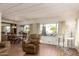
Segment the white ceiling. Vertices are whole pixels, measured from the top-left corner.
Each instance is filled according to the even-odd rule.
[[[24,3],[26,4],[20,3],[14,3],[16,4],[12,3],[3,3],[1,4],[0,2],[0,12],[2,13],[2,17],[6,19],[8,19],[14,21],[28,21],[26,20],[31,21],[32,20],[33,21],[37,21],[41,20],[45,19],[43,20],[47,19],[54,20],[56,19],[61,20],[65,20],[63,19],[71,17],[76,18],[78,16],[79,16],[78,14],[79,10],[79,4],[75,3],[70,4],[72,3],[67,4],[69,3],[58,3],[60,4],[56,3]]]

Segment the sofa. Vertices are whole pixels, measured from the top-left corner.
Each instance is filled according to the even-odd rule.
[[[8,53],[10,46],[10,42],[8,41],[3,41],[1,42],[0,43],[0,56],[5,56],[10,55]]]
[[[38,34],[30,34],[28,40],[26,41],[23,40],[22,43],[22,47],[24,52],[26,53],[33,54],[37,54],[39,50],[40,39],[40,35]]]

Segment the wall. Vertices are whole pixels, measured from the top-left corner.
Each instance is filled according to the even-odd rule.
[[[17,25],[17,36],[21,30],[22,30],[20,26],[21,25]]]
[[[74,20],[68,19],[70,20],[66,20],[66,28],[65,33],[66,31],[65,35],[66,33],[69,37],[71,35],[71,31],[74,37],[75,33],[76,29],[75,30],[76,24],[76,20]]]
[[[16,22],[15,21],[5,20],[7,19],[2,19],[1,22],[11,23],[15,23],[16,25]]]
[[[76,32],[75,34],[76,30],[76,20],[74,19],[67,19],[64,21],[59,22],[58,34],[61,36],[63,36],[67,38],[71,37],[71,32],[73,37],[74,37],[73,42],[74,40],[73,44],[73,48],[75,44],[75,36]],[[66,48],[67,46],[67,39],[66,38],[64,43]]]
[[[32,23],[34,24],[30,24],[30,33],[33,34],[39,34],[40,28],[40,24],[36,23]]]
[[[66,24],[65,33],[65,37],[68,38],[74,37],[73,38],[72,43],[72,46],[71,45],[70,46],[71,42],[69,42],[69,46],[74,48],[75,48],[75,36],[76,32],[75,34],[76,30],[75,27],[76,29],[76,20],[74,19],[70,19],[70,18],[66,20]],[[65,42],[66,45],[66,47],[68,42],[66,38]]]
[[[49,23],[54,23],[59,21],[63,21],[62,20],[55,18],[48,18],[50,19],[46,18],[43,19],[41,18],[37,19],[27,19],[23,21],[18,22],[18,24],[24,25],[25,24],[30,24],[35,23],[39,23],[44,24],[42,23],[46,24]]]
[[[78,51],[79,51],[79,19],[77,19],[76,22],[76,36],[75,45]]]
[[[58,27],[58,34],[61,35],[65,34],[65,21],[62,21],[57,24],[59,24]]]

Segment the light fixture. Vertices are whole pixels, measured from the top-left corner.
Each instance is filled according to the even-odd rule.
[[[16,26],[12,26],[12,28],[16,28]]]

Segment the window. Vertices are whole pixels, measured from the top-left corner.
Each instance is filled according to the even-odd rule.
[[[11,29],[10,24],[4,23],[2,23],[2,28],[1,26],[2,32],[2,33],[6,34],[11,31]]]
[[[40,33],[43,35],[48,35],[57,34],[58,32],[58,24],[56,23],[52,23],[54,24],[41,24],[40,27]]]
[[[6,26],[6,28],[5,26],[6,32],[10,32],[10,26]]]
[[[29,25],[25,25],[24,28],[24,32],[27,33],[30,31],[30,26]]]

